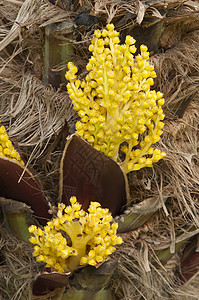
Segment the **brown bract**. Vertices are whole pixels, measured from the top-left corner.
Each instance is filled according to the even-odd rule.
[[[100,152],[96,150],[84,140],[73,134],[67,141],[61,162],[60,173],[60,201],[68,205],[71,196],[76,196],[83,209],[87,209],[91,201],[99,202],[104,208],[109,208],[114,217],[114,215],[119,215],[126,204],[126,189],[125,178],[121,169],[117,163]]]
[[[50,217],[48,213],[48,203],[44,196],[40,184],[36,181],[31,173],[27,170],[19,163],[7,158],[1,157],[0,160],[0,195],[6,198],[14,199],[27,204],[31,207],[34,212],[34,214],[41,224],[46,224],[46,223]]]

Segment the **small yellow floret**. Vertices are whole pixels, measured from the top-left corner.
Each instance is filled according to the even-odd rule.
[[[108,31],[113,31],[114,29],[114,25],[112,24],[107,24],[107,26],[106,26]]]

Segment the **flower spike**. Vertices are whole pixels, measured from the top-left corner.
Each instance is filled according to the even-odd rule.
[[[70,200],[71,205],[66,206],[62,203],[58,205],[58,210],[56,218],[48,222],[43,231],[39,228],[33,225],[29,227],[29,232],[34,234],[29,241],[35,245],[33,254],[36,258],[36,260],[45,262],[47,267],[50,267],[61,273],[68,271],[73,271],[80,265],[88,264],[94,266],[102,262],[111,254],[116,250],[114,246],[122,243],[122,237],[117,237],[116,232],[118,227],[118,223],[112,223],[113,219],[108,209],[103,209],[98,202],[91,202],[88,211],[88,213],[83,210],[75,197],[71,197]]]
[[[154,82],[153,80],[156,76],[154,66],[149,63],[149,52],[145,45],[140,45],[140,54],[134,56],[136,51],[135,42],[132,36],[127,36],[125,44],[121,45],[118,32],[114,30],[114,24],[108,24],[104,30],[96,30],[88,50],[93,53],[86,67],[88,73],[85,79],[81,81],[77,79],[77,69],[71,61],[68,65],[68,70],[66,74],[68,92],[73,104],[74,108],[82,119],[76,123],[76,134],[88,141],[92,146],[114,160],[120,163],[121,167],[125,173],[145,167],[151,167],[153,163],[158,161],[167,154],[151,147],[151,145],[159,141],[164,124],[162,121],[164,117],[162,106],[164,103],[163,94],[150,89]],[[120,161],[119,153],[120,149],[124,154],[124,160]]]

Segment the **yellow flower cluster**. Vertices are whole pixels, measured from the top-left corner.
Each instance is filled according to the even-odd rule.
[[[0,157],[6,157],[17,161],[23,165],[24,165],[24,163],[21,158],[19,154],[14,148],[11,141],[10,141],[8,136],[6,132],[6,130],[4,126],[0,126]]]
[[[118,227],[118,223],[112,223],[112,217],[108,209],[101,208],[99,203],[92,201],[88,209],[88,213],[83,210],[75,197],[71,197],[70,201],[71,205],[67,206],[61,203],[58,206],[57,218],[53,219],[47,223],[43,231],[39,228],[33,225],[29,227],[29,232],[35,234],[30,239],[31,243],[35,244],[33,254],[36,258],[36,260],[45,262],[47,267],[51,267],[59,272],[73,271],[80,265],[89,264],[95,266],[99,263],[103,262],[107,257],[109,255],[115,251],[115,244],[122,244],[122,237],[117,237],[116,232]]]
[[[164,115],[161,107],[164,103],[163,94],[149,89],[154,83],[153,78],[157,77],[153,65],[148,62],[149,58],[149,54],[147,47],[143,45],[140,46],[141,53],[135,56],[134,53],[136,52],[135,41],[132,36],[126,36],[125,44],[120,45],[119,34],[115,29],[113,24],[108,24],[104,31],[96,30],[88,50],[93,53],[86,68],[88,72],[85,80],[79,81],[76,74],[78,70],[73,63],[69,62],[66,77],[68,81],[67,88],[75,110],[78,111],[81,120],[76,123],[76,134],[85,139],[96,149],[104,153],[115,161],[119,161],[118,155],[120,149],[123,151],[125,159],[120,163],[122,168],[125,173],[145,167],[151,167],[153,162],[157,162],[167,154],[156,149],[151,148],[151,145],[159,140],[162,133]]]

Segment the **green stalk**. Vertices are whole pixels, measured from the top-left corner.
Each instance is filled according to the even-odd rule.
[[[96,291],[78,290],[73,289],[72,291],[72,295],[63,295],[62,300],[98,300],[112,300],[116,299],[112,292],[108,289],[100,289],[102,290],[95,292]]]
[[[128,232],[137,228],[141,227],[158,209],[162,208],[167,199],[167,197],[164,198],[163,201],[164,202],[160,201],[159,197],[154,197],[146,199],[139,204],[134,206],[131,208],[129,208],[129,211],[121,215],[117,218],[114,220],[119,223],[118,224],[118,233],[121,233]]]
[[[116,300],[116,296],[113,293],[110,288],[110,281],[113,273],[117,265],[114,261],[107,261],[97,268],[96,267],[88,266],[79,270],[74,274],[76,276],[71,277],[69,280],[70,287],[66,293],[62,296],[62,300]]]
[[[179,251],[181,249],[194,237],[199,234],[199,229],[191,230],[190,228],[190,231],[178,237],[176,237],[175,246],[175,253]],[[175,254],[170,251],[170,246],[168,243],[167,245],[154,247],[154,249],[159,260],[164,264]]]
[[[36,222],[37,221],[33,218],[31,209],[24,203],[1,197],[0,196],[0,201],[1,217],[3,225],[10,232],[18,237],[24,241],[28,242],[29,239],[31,235],[30,234],[28,230],[28,228],[31,224],[35,224]]]
[[[44,84],[48,85],[49,84],[58,89],[61,83],[65,82],[65,74],[68,61],[72,61],[73,48],[68,39],[72,39],[73,28],[73,24],[69,21],[64,22],[47,25],[45,28],[45,40],[44,59],[44,63],[43,76],[42,80]]]

